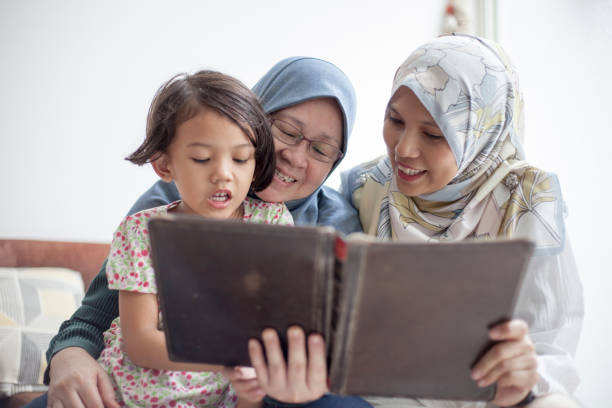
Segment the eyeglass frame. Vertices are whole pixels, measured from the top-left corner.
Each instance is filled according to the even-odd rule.
[[[344,154],[341,149],[337,147],[330,143],[320,140],[315,140],[308,138],[304,136],[301,130],[296,127],[296,126],[285,120],[273,117],[270,117],[270,126],[275,127],[279,132],[284,133],[280,128],[274,126],[274,122],[280,122],[289,126],[297,132],[298,136],[300,136],[297,142],[292,144],[280,139],[273,133],[273,137],[283,143],[290,146],[297,146],[304,140],[308,142],[308,152],[311,152],[312,143],[320,143],[333,147],[337,152],[337,156],[335,159],[329,158],[329,161],[320,160],[320,157],[316,157],[312,154],[310,155],[313,159],[323,163],[334,163],[342,158],[343,158]]]

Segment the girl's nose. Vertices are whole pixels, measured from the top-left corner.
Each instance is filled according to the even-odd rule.
[[[298,168],[306,168],[308,164],[308,157],[309,141],[303,140],[296,145],[287,145],[282,148],[279,152],[281,158],[288,162],[291,167]]]
[[[406,129],[399,137],[395,149],[395,153],[397,157],[402,158],[414,158],[419,156],[421,152],[419,141],[419,136],[416,132],[412,132]]]
[[[232,175],[231,170],[231,166],[228,160],[223,159],[216,162],[211,175],[211,181],[214,183],[226,182],[231,180]]]

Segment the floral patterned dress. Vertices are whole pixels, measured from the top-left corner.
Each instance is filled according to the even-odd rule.
[[[237,398],[227,378],[220,373],[212,372],[183,372],[138,367],[131,361],[123,349],[123,340],[118,316],[104,334],[105,347],[98,360],[112,379],[117,398],[121,406],[138,407],[191,407],[198,406],[235,407]],[[177,202],[143,211],[126,217],[115,232],[111,246],[106,272],[110,289],[156,294],[157,290],[150,254],[150,243],[147,226],[152,217],[164,216],[181,202]],[[244,222],[292,225],[293,221],[290,212],[284,204],[263,202],[255,199],[247,198],[244,202]]]

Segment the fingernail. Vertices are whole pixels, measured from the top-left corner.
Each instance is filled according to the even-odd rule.
[[[274,336],[273,332],[270,330],[264,330],[262,334],[263,339],[266,340],[273,340]]]
[[[476,369],[472,371],[472,377],[474,380],[478,380],[481,377],[482,373],[480,370]]]
[[[479,385],[477,386],[483,387],[487,386],[487,382],[486,380],[482,380],[477,383]]]

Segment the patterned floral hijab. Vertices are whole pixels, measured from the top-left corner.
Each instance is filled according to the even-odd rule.
[[[469,35],[456,34],[442,36],[418,48],[398,69],[393,82],[392,95],[402,86],[410,88],[430,113],[443,133],[456,160],[458,172],[448,185],[433,193],[416,197],[405,196],[399,190],[388,159],[378,164],[379,182],[386,184],[388,193],[381,206],[377,235],[407,241],[453,241],[467,238],[526,237],[536,241],[539,247],[554,250],[563,246],[563,205],[556,177],[529,166],[523,159],[523,104],[516,71],[500,46],[487,40]]]

